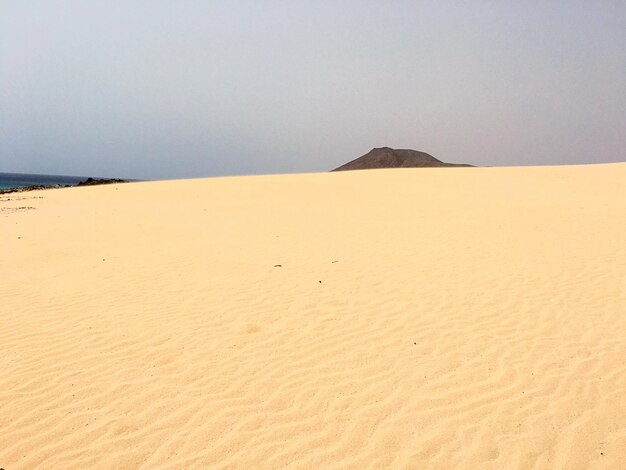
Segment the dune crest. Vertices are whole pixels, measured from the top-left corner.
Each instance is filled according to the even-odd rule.
[[[626,163],[565,167],[416,169],[149,182],[64,189],[0,196],[1,269],[0,298],[0,466],[10,470],[40,468],[484,468],[619,468],[626,460]]]

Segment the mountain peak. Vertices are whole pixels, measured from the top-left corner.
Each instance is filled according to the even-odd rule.
[[[429,167],[471,166],[472,165],[462,164],[446,163],[441,161],[429,154],[424,152],[408,149],[395,149],[388,147],[383,147],[379,148],[373,148],[370,152],[331,171],[339,171],[363,169],[390,168]]]

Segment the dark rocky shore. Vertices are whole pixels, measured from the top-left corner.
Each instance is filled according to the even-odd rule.
[[[76,186],[87,186],[104,184],[123,183],[128,182],[127,180],[119,179],[104,179],[92,178],[90,177],[85,180],[78,183]]]
[[[7,194],[11,193],[31,191],[36,190],[51,189],[64,187],[85,186],[89,186],[105,184],[122,183],[129,182],[126,180],[113,178],[109,179],[92,178],[90,177],[85,180],[81,181],[74,185],[68,185],[70,184],[62,185],[51,186],[43,185],[35,185],[0,189],[0,194]]]

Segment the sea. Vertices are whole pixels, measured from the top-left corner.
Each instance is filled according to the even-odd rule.
[[[38,185],[54,187],[55,186],[75,185],[86,179],[86,177],[78,176],[54,175],[29,174],[17,173],[0,173],[0,189]]]

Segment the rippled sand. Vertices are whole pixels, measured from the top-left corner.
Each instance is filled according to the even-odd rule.
[[[623,468],[626,458],[626,163],[567,167],[414,169],[153,182],[31,192],[0,196],[0,466],[8,470],[42,468],[366,468]]]

